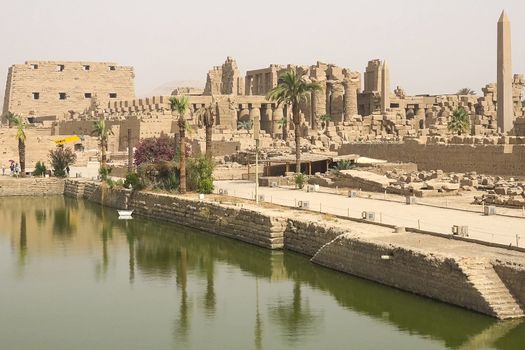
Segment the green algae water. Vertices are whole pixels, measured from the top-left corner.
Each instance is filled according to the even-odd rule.
[[[119,220],[116,211],[90,203],[61,197],[42,198],[1,198],[0,203],[0,349],[12,350],[109,349],[392,349],[525,349],[525,323],[518,321],[499,322],[491,318],[317,266],[302,256],[288,252],[274,252],[225,238],[175,225],[145,219]]]

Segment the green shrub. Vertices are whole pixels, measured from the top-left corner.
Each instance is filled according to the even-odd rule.
[[[49,151],[49,157],[51,165],[53,168],[54,175],[58,177],[66,177],[66,168],[75,163],[76,159],[76,154],[69,148],[65,148],[62,146],[58,146],[54,150]]]
[[[46,174],[47,169],[44,163],[40,161],[38,161],[35,166],[35,169],[33,173],[33,176],[42,176]]]
[[[212,193],[214,188],[213,181],[213,172],[215,165],[213,161],[201,155],[200,157],[188,159],[187,170],[187,185],[189,190],[207,194]]]
[[[101,179],[102,180],[104,181],[108,179],[108,177],[110,174],[112,170],[112,168],[110,167],[100,167],[98,172]]]
[[[337,162],[336,166],[334,166],[334,169],[338,171],[343,170],[349,170],[354,168],[355,166],[355,165],[352,161],[348,160],[341,160]]]
[[[106,178],[105,180],[104,180],[110,189],[113,189],[115,187],[115,183],[111,178],[107,177]]]
[[[157,189],[171,191],[177,189],[179,184],[179,175],[176,162],[170,161],[161,161],[154,163],[143,163],[138,168],[138,177],[142,188],[147,187],[152,187],[153,189]]]
[[[144,188],[144,182],[141,178],[138,173],[132,172],[134,173],[128,173],[123,184],[124,187],[133,189],[134,190],[140,190]]]
[[[299,173],[295,175],[295,183],[297,188],[302,189],[304,188],[304,184],[306,183],[306,177],[303,173]]]

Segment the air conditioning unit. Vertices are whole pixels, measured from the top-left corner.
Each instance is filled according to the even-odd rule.
[[[353,198],[357,198],[358,196],[358,191],[351,190],[349,191],[348,192],[348,197]]]
[[[276,182],[271,182],[270,187],[278,187],[278,183]]]
[[[496,215],[496,206],[485,206],[484,209],[484,215],[488,216],[492,215]]]
[[[300,208],[305,209],[309,209],[309,201],[298,201],[297,203],[297,207]]]
[[[468,226],[463,226],[456,225],[452,226],[452,234],[455,235],[462,237],[468,237]]]
[[[307,192],[314,192],[315,190],[314,186],[312,185],[308,185],[306,188]]]
[[[406,196],[406,204],[409,205],[416,204],[416,197],[414,196]]]
[[[375,221],[375,212],[371,212],[363,211],[361,217],[362,215],[362,219],[369,221]]]
[[[260,202],[264,202],[265,200],[265,196],[263,195],[259,195],[258,198],[259,203]]]

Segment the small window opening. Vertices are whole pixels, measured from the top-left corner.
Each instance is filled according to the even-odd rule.
[[[66,93],[64,92],[60,92],[59,95],[59,99],[62,100],[66,100]]]
[[[92,93],[88,92],[87,92],[85,94],[84,92],[84,97],[87,99],[92,98]]]
[[[116,67],[112,65],[113,66],[109,66],[109,70],[111,71],[115,71],[116,69]]]
[[[33,100],[38,100],[40,96],[39,92],[33,92],[32,95]]]
[[[117,98],[117,93],[111,92],[113,93],[109,93],[109,98]]]
[[[85,71],[89,71],[90,69],[90,65],[83,65],[83,70]]]
[[[31,64],[31,68],[34,69],[38,69],[38,64]]]
[[[56,69],[59,73],[60,72],[64,71],[65,66],[63,64],[58,64],[60,65],[57,65]]]

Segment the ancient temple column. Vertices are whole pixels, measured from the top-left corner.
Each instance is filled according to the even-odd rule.
[[[240,110],[239,114],[238,121],[246,121],[250,119],[250,111],[247,107],[247,105],[240,105],[239,112]]]
[[[512,88],[512,75],[511,52],[510,22],[504,10],[499,19],[497,26],[497,126],[500,131],[505,133],[511,130],[513,126],[514,115],[513,111]]]
[[[264,108],[262,109],[261,122],[261,129],[265,131],[273,136],[272,118],[273,114],[271,104],[265,104]]]
[[[357,98],[357,86],[356,82],[350,79],[346,79],[342,82],[345,90],[344,99],[344,121],[348,122],[351,118],[355,117],[358,113]]]
[[[284,117],[284,112],[282,106],[278,106],[280,107],[274,107],[273,111],[272,116],[273,123],[272,124],[273,134],[282,134],[282,127],[280,127],[279,121],[283,119]]]
[[[332,87],[332,83],[331,81],[327,81],[326,84],[326,91],[325,89],[326,97],[326,114],[327,114],[331,115],[332,111],[331,107]]]
[[[333,122],[340,122],[343,120],[344,106],[344,89],[341,81],[334,81],[332,85],[331,102],[331,114]]]
[[[252,130],[255,130],[256,126],[256,124],[259,124],[258,126],[257,126],[260,131],[260,121],[261,118],[260,105],[252,105],[252,106],[249,112],[249,117],[253,124]]]
[[[320,124],[319,117],[327,113],[326,110],[326,80],[322,80],[317,83],[321,86],[321,90],[316,91],[312,92],[311,100],[312,102],[312,129],[318,129]]]
[[[390,90],[389,69],[386,60],[385,60],[382,65],[381,84],[381,113],[385,113],[390,106]]]

